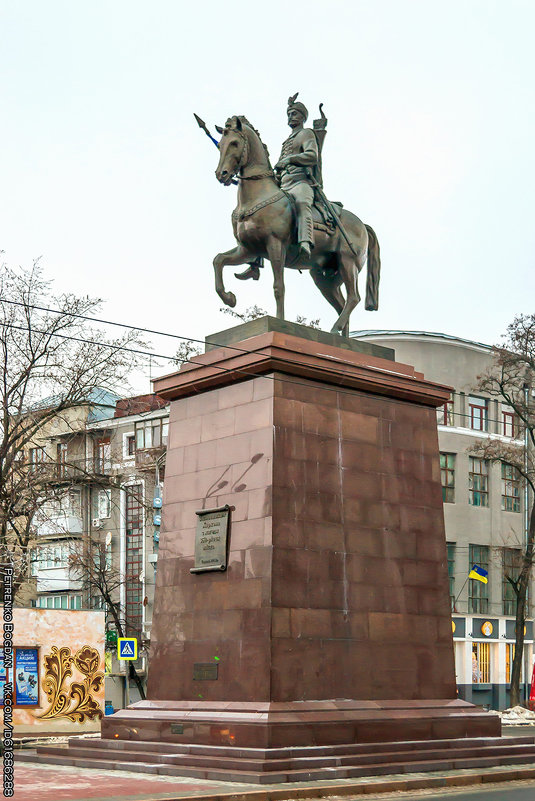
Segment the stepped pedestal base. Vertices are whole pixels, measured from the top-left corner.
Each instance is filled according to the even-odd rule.
[[[336,700],[278,703],[200,702],[141,701],[102,720],[102,737],[108,739],[153,741],[184,744],[191,743],[219,746],[266,748],[294,746],[318,746],[340,744],[499,736],[501,731],[500,718],[462,700],[396,701]]]

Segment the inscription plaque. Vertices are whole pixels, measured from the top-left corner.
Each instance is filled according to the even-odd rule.
[[[170,726],[171,733],[176,734],[183,734],[184,732],[184,728],[183,724],[171,723]]]
[[[194,567],[190,569],[191,573],[211,571],[225,571],[227,566],[227,541],[229,514],[230,507],[228,505],[219,508],[196,511],[198,518],[195,539],[195,546]]]
[[[194,663],[193,668],[193,680],[197,681],[214,680],[218,679],[218,663]]]

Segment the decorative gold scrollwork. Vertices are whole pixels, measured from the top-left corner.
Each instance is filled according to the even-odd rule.
[[[35,716],[41,719],[66,718],[74,722],[82,723],[88,720],[104,717],[99,703],[93,697],[92,693],[96,693],[101,689],[104,679],[104,672],[98,671],[100,656],[97,650],[91,646],[85,645],[72,656],[70,648],[53,646],[50,654],[44,657],[45,669],[45,675],[42,681],[42,686],[48,698],[49,707],[44,713]],[[64,686],[67,679],[73,675],[73,665],[84,677],[81,682],[72,682],[69,687]]]

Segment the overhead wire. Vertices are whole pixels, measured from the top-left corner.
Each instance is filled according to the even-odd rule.
[[[2,303],[7,303],[53,314],[59,314],[102,324],[120,327],[134,331],[172,338],[203,345],[206,341],[183,335],[175,334],[103,319],[57,309],[2,298]],[[49,335],[103,347],[108,347],[114,350],[120,350],[154,358],[163,359],[170,362],[174,362],[200,364],[195,361],[195,354],[188,358],[180,357],[176,355],[171,356],[110,343],[103,343],[79,337],[74,337],[53,332]],[[210,345],[217,347],[224,347],[228,350],[232,350],[245,355],[251,352],[232,344],[211,341]],[[276,380],[292,384],[309,387],[309,384],[285,378],[280,378],[263,374],[255,376],[272,380]],[[210,365],[214,368],[227,373],[241,373],[248,378],[256,374],[236,369],[230,370],[219,365]],[[7,327],[28,332],[32,329],[8,323]],[[328,391],[343,392],[351,395],[338,386],[333,388],[329,387],[322,387]],[[468,394],[452,390],[451,395],[466,397]],[[502,424],[503,420],[486,417],[487,421]],[[345,377],[351,374],[337,370],[336,375]],[[454,416],[468,417],[468,413],[454,412]],[[279,362],[283,364],[292,364],[289,360],[279,358]],[[384,399],[394,403],[402,403],[396,399],[384,397]],[[50,333],[33,329],[37,333],[44,335]]]

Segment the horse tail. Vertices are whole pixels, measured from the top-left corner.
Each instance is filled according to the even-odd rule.
[[[375,233],[369,225],[365,225],[368,235],[367,277],[365,306],[366,310],[374,311],[378,309],[378,300],[381,261],[379,244]]]

